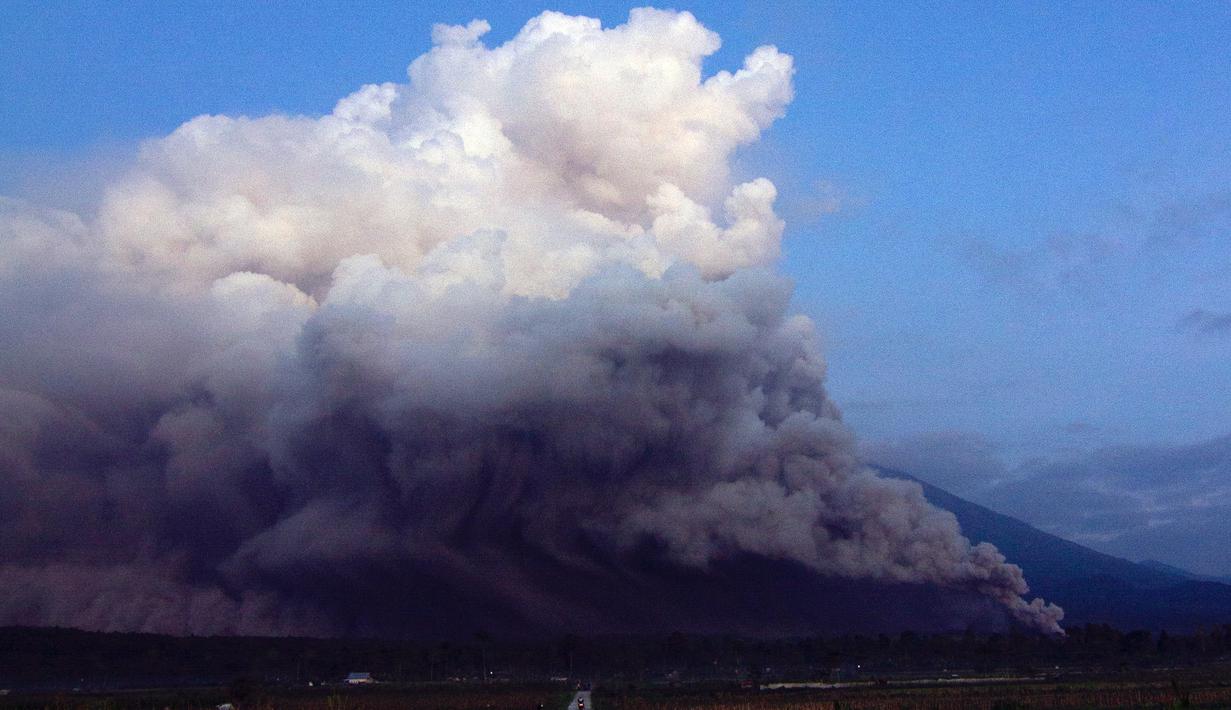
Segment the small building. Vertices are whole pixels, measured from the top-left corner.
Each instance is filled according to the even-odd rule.
[[[370,673],[366,672],[350,672],[347,676],[344,682],[349,685],[360,685],[371,684],[375,682]]]

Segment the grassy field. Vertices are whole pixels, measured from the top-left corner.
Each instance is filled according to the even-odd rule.
[[[468,687],[382,687],[355,689],[322,689],[314,691],[254,690],[245,693],[242,699],[226,689],[158,690],[97,694],[70,693],[0,697],[0,710],[212,710],[224,702],[231,702],[236,710],[532,710],[542,707],[551,710],[562,710],[572,694],[556,687],[526,686],[497,687],[472,686]]]
[[[960,685],[927,685],[893,686],[874,683],[843,688],[762,690],[746,689],[668,689],[595,693],[594,705],[602,710],[977,710],[1011,710],[1065,708],[1092,710],[1131,708],[1231,708],[1231,674],[1204,673],[1168,679],[1161,674],[1113,679],[1060,681],[1029,681]]]
[[[848,683],[841,687],[768,689],[740,688],[728,683],[619,689],[598,687],[591,704],[600,710],[1015,710],[1057,708],[1092,710],[1131,708],[1231,708],[1231,667],[1218,666],[1196,669],[1130,672],[1116,677],[1079,676],[1033,680],[951,682],[875,681]],[[231,688],[127,692],[99,695],[68,693],[53,695],[0,696],[0,710],[210,710],[227,701],[238,710],[498,710],[563,710],[572,693],[559,686],[481,685],[459,686],[431,685],[289,690],[285,689]]]

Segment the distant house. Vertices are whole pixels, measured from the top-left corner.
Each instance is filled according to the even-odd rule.
[[[371,684],[375,682],[370,673],[366,672],[353,672],[348,674],[345,680],[345,683],[351,685],[356,685]]]

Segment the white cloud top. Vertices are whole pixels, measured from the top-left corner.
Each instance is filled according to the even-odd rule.
[[[783,225],[773,212],[774,187],[765,180],[730,186],[727,161],[735,147],[755,140],[791,99],[792,59],[769,46],[754,51],[740,71],[702,79],[702,60],[719,47],[719,39],[688,14],[639,9],[622,26],[604,30],[596,20],[544,12],[506,44],[490,49],[481,42],[487,23],[433,29],[434,48],[409,66],[409,84],[367,85],[339,102],[332,114],[319,118],[202,116],[143,148],[138,167],[106,195],[96,226],[103,257],[116,269],[169,280],[206,282],[240,270],[259,271],[310,291],[317,290],[341,260],[355,254],[375,254],[388,264],[412,274],[430,262],[435,270],[460,268],[469,279],[480,268],[508,294],[562,296],[602,264],[623,263],[656,277],[675,262],[690,262],[709,278],[775,259]],[[460,243],[478,233],[490,234],[499,244]],[[705,207],[722,202],[718,215]]]

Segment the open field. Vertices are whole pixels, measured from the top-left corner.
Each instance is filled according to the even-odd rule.
[[[1075,627],[1063,638],[1008,634],[886,635],[764,640],[709,636],[567,638],[551,641],[418,642],[381,640],[236,637],[172,637],[141,634],[106,634],[57,629],[0,628],[0,710],[211,710],[228,701],[237,710],[501,710],[566,709],[578,685],[596,688],[586,710],[849,710],[1065,708],[1231,708],[1231,625],[1185,635],[1133,631],[1125,634],[1107,626]],[[339,682],[356,668],[383,682],[369,686],[346,686]]]
[[[1115,676],[1077,676],[1042,679],[967,678],[960,681],[887,680],[756,689],[725,683],[686,684],[676,687],[598,688],[585,707],[603,710],[1018,710],[1052,708],[1099,710],[1135,708],[1231,708],[1231,670],[1224,666],[1169,671],[1145,671]],[[481,710],[564,710],[575,695],[558,685],[460,686],[418,686],[359,688],[237,690],[232,688],[130,691],[105,694],[67,693],[0,697],[0,710],[211,710],[228,701],[238,710]]]
[[[947,683],[900,685],[873,683],[824,688],[763,690],[747,689],[668,689],[596,693],[595,705],[603,710],[985,710],[1021,710],[1039,708],[1079,708],[1086,710],[1133,708],[1231,708],[1231,674],[1212,672],[1189,677],[1168,679],[1161,675],[1098,680],[1051,681],[1047,680],[957,684]]]
[[[555,687],[535,686],[491,687],[464,686],[460,687],[391,687],[302,690],[252,690],[239,699],[234,692],[225,688],[133,691],[103,694],[65,693],[0,697],[0,710],[193,710],[213,710],[222,703],[229,702],[238,710],[533,710],[539,708],[558,710],[563,709],[574,694]]]

